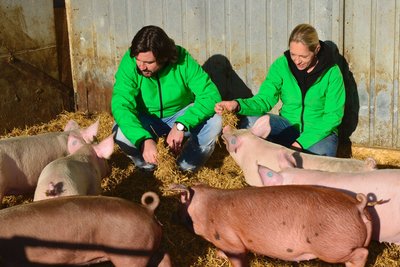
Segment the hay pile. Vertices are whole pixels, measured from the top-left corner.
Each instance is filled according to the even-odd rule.
[[[199,182],[206,183],[219,188],[238,188],[246,186],[242,172],[227,152],[222,142],[218,142],[216,149],[207,164],[196,173],[183,173],[176,167],[175,156],[171,154],[165,144],[165,140],[161,137],[158,143],[159,153],[158,161],[160,165],[154,173],[143,172],[135,168],[130,160],[115,146],[114,153],[109,161],[112,168],[111,174],[102,181],[103,195],[122,197],[138,204],[143,193],[150,190],[160,194],[161,202],[155,214],[164,226],[164,234],[162,247],[170,253],[175,267],[213,267],[218,266],[227,267],[231,265],[225,260],[217,257],[215,247],[201,238],[189,233],[183,226],[175,224],[171,219],[172,214],[176,209],[178,202],[178,197],[167,190],[170,183],[181,183],[189,186]],[[68,120],[73,119],[78,122],[81,127],[87,127],[98,119],[100,120],[98,140],[102,140],[110,134],[113,120],[108,113],[90,114],[76,112],[60,114],[57,119],[45,124],[38,125],[24,129],[15,129],[1,138],[24,135],[32,135],[45,132],[62,131]],[[372,242],[369,249],[370,253],[367,266],[400,266],[400,247],[383,243]],[[340,265],[329,264],[316,260],[297,264],[249,254],[252,267],[271,266],[285,267],[290,266],[319,266],[323,267]],[[7,196],[3,202],[3,208],[32,201],[32,196]],[[224,125],[237,126],[237,119],[227,114],[223,114]],[[393,165],[398,163],[383,162],[383,159],[376,158],[378,164]],[[357,158],[357,149],[353,153],[353,157]],[[100,266],[113,266],[107,263]],[[365,153],[360,157],[365,158]],[[376,157],[371,154],[369,156]]]

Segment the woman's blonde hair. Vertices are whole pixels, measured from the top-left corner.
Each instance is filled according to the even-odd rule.
[[[308,24],[299,24],[291,32],[288,44],[290,46],[291,41],[292,42],[300,42],[306,46],[307,46],[310,51],[314,52],[318,46],[319,44],[319,39],[318,34],[315,28],[312,26]]]

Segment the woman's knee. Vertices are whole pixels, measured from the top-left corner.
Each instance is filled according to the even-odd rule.
[[[337,153],[338,143],[338,137],[336,134],[332,133],[332,134],[325,138],[320,141],[309,148],[306,150],[314,154],[320,155],[327,156],[335,157]]]

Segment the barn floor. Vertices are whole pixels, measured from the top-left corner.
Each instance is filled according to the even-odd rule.
[[[103,195],[120,197],[138,203],[142,194],[147,191],[153,191],[159,194],[161,201],[160,205],[156,211],[156,216],[163,225],[164,233],[162,247],[170,253],[175,267],[212,267],[219,266],[226,267],[230,266],[227,261],[216,256],[216,250],[214,246],[201,238],[189,233],[183,226],[173,223],[171,216],[178,203],[178,197],[167,190],[167,186],[173,182],[188,185],[198,182],[207,183],[218,188],[236,188],[246,186],[241,171],[227,152],[222,141],[217,146],[212,157],[205,166],[195,173],[191,174],[179,172],[167,152],[162,155],[162,165],[153,173],[146,173],[136,169],[124,154],[116,146],[114,152],[109,162],[112,167],[112,172],[108,177],[104,178],[102,183]],[[86,127],[97,119],[100,119],[99,141],[111,134],[112,118],[107,114],[63,113],[56,119],[45,124],[36,125],[25,129],[15,129],[6,135],[2,136],[4,138],[22,135],[31,135],[51,131],[61,131],[68,120],[74,118],[82,127]],[[369,255],[366,267],[400,266],[400,247],[384,243],[372,242],[369,248]],[[362,159],[369,157],[375,158],[380,167],[391,167],[396,168],[400,166],[400,158],[399,151],[376,150],[354,147],[352,151],[352,157]],[[277,260],[266,257],[249,254],[252,267],[271,266],[283,267],[292,266],[312,267],[344,266],[337,264],[330,264],[317,260],[295,263]],[[3,202],[3,208],[32,201],[32,195],[29,196],[7,196]],[[114,266],[108,262],[92,266],[107,267]]]

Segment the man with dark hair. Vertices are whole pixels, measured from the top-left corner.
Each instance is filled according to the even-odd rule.
[[[159,26],[144,26],[133,38],[130,49],[126,52],[121,61],[115,77],[115,81],[111,104],[112,113],[115,120],[113,128],[116,142],[138,168],[152,171],[157,163],[157,138],[166,135],[166,141],[171,150],[178,155],[177,162],[181,170],[193,171],[204,164],[214,150],[216,140],[221,131],[222,125],[221,117],[214,112],[214,105],[222,100],[216,86],[207,74],[185,49],[175,44]]]

